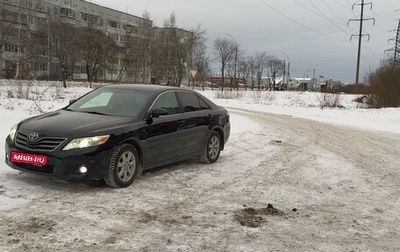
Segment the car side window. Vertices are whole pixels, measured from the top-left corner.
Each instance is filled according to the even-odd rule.
[[[202,99],[199,97],[198,97],[200,104],[201,110],[204,110],[211,109],[209,105]]]
[[[206,102],[205,102],[197,96],[195,94],[187,92],[179,92],[179,97],[185,112],[190,112],[194,111],[205,110],[210,108]]]
[[[161,94],[154,103],[152,109],[160,108],[164,109],[168,111],[168,115],[171,115],[179,113],[179,107],[178,102],[176,96],[174,92],[168,92]]]

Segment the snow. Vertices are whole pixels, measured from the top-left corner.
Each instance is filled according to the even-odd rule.
[[[384,186],[374,187],[372,183],[393,179],[398,172],[392,168],[398,163],[396,150],[387,149],[388,157],[382,156],[371,159],[371,166],[382,164],[380,176],[367,177],[365,170],[349,160],[353,153],[341,152],[340,144],[332,143],[335,150],[323,148],[304,135],[305,130],[315,130],[302,123],[297,130],[296,122],[289,119],[298,118],[325,123],[332,140],[352,143],[350,138],[359,139],[367,132],[374,132],[386,139],[400,139],[400,108],[366,109],[354,102],[356,96],[342,94],[338,96],[341,108],[321,108],[323,94],[310,92],[291,92],[243,91],[226,94],[224,99],[216,90],[198,91],[215,102],[227,108],[230,113],[232,129],[231,137],[218,162],[210,166],[188,162],[145,174],[127,189],[111,190],[56,180],[45,177],[24,174],[7,167],[4,162],[4,141],[12,125],[27,117],[61,108],[90,90],[86,84],[62,89],[59,82],[49,84],[35,83],[29,88],[25,87],[19,92],[30,99],[9,98],[10,93],[17,93],[17,89],[4,82],[0,89],[0,154],[0,210],[4,215],[0,220],[0,229],[8,230],[0,233],[0,240],[7,238],[8,242],[0,242],[0,251],[12,248],[16,251],[23,249],[73,251],[127,251],[139,247],[146,251],[196,251],[196,247],[208,251],[226,251],[234,247],[236,251],[261,251],[267,242],[272,250],[290,251],[298,249],[304,251],[376,251],[386,247],[380,243],[370,250],[375,237],[386,236],[392,243],[393,251],[400,246],[394,242],[399,204],[398,200],[388,202],[387,195],[398,196],[398,187],[393,186],[388,195]],[[256,229],[245,228],[241,230],[230,221],[230,210],[259,203],[261,199],[268,199],[280,206],[291,204],[288,209],[321,210],[310,217],[310,213],[305,214],[294,224],[295,212],[290,213],[288,219],[271,219],[268,227]],[[28,231],[34,227],[58,228],[58,232],[69,235],[41,233],[18,236],[18,228],[25,227]],[[288,115],[287,129],[275,129],[277,119],[264,112],[280,115]],[[365,156],[372,156],[375,151],[374,146],[368,146],[355,157],[362,161]],[[274,229],[282,231],[275,240],[261,235]],[[137,235],[131,239],[123,235],[129,230],[129,223],[136,228]],[[332,125],[347,128],[350,133],[340,140],[341,134]],[[100,244],[99,237],[107,238],[103,249],[92,244]],[[357,247],[349,247],[351,237],[357,237]],[[380,146],[379,139],[372,138],[365,140]],[[114,209],[128,219],[116,219]],[[81,229],[69,226],[68,222],[81,224]],[[331,217],[339,223],[334,229],[331,225]],[[8,226],[9,219],[21,221]],[[108,198],[125,200],[110,203]],[[282,148],[287,152],[291,156],[282,156]],[[258,243],[251,241],[251,237],[259,237]],[[231,232],[237,239],[227,239]],[[28,228],[22,224],[25,220],[30,223]],[[355,222],[345,230],[347,222]],[[359,220],[352,212],[362,215]],[[300,233],[293,233],[293,225]],[[37,247],[29,247],[29,243],[35,243]],[[109,233],[119,226],[114,235]],[[287,235],[293,240],[282,240]],[[304,145],[304,149],[298,149],[299,144]],[[321,232],[316,231],[311,228],[321,228]],[[300,242],[308,236],[307,243]],[[279,240],[285,241],[285,245],[279,244]],[[302,228],[310,224],[310,229]],[[343,232],[333,233],[343,228]],[[36,216],[31,209],[38,212]],[[335,238],[328,242],[330,236]],[[26,242],[19,245],[17,241]]]
[[[271,92],[261,91],[261,95],[257,92],[248,92],[240,95],[240,99],[214,99],[218,95],[218,91],[205,91],[204,94],[218,104],[228,108],[251,110],[252,111],[260,111],[297,117],[332,124],[355,127],[366,130],[383,131],[387,132],[400,133],[400,108],[367,109],[362,105],[355,102],[356,95],[339,94],[340,105],[344,108],[321,108],[321,104],[324,94],[313,92]]]
[[[400,108],[370,109],[358,108],[359,104],[354,101],[356,95],[340,95],[341,104],[345,108],[320,108],[321,101],[323,94],[310,92],[292,92],[246,91],[238,92],[234,91],[233,99],[217,99],[221,91],[215,90],[197,91],[204,95],[217,104],[233,110],[238,109],[253,111],[259,111],[292,116],[333,124],[355,127],[366,130],[383,131],[400,134]],[[86,87],[70,87],[64,90],[60,87],[60,83],[55,82],[47,85],[42,83],[29,83],[29,87],[22,82],[21,93],[25,96],[29,96],[30,99],[23,99],[9,98],[7,93],[12,92],[17,94],[18,90],[14,87],[7,85],[0,86],[0,111],[1,115],[0,126],[0,153],[4,153],[4,141],[11,127],[23,119],[44,112],[49,112],[66,106],[70,100],[75,99],[92,90]],[[246,117],[231,112],[232,135],[236,136],[254,131],[260,131],[262,126]],[[23,203],[22,199],[9,202],[8,197],[0,196],[0,210],[9,209],[11,205]],[[4,155],[0,157],[0,162],[5,169],[0,169],[0,175],[11,172],[4,164]]]

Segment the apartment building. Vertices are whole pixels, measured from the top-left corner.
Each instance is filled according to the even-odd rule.
[[[177,28],[164,28],[154,27],[153,29],[156,40],[154,51],[155,55],[153,63],[152,83],[164,83],[168,85],[174,83],[179,85],[188,83],[189,77],[189,72],[191,68],[192,56],[193,36],[192,32]]]
[[[1,78],[20,78],[59,79],[63,76],[68,79],[79,80],[85,80],[88,76],[88,64],[81,58],[74,59],[73,66],[65,70],[61,59],[63,55],[55,55],[56,47],[51,43],[50,24],[55,21],[71,25],[75,27],[86,27],[100,30],[113,39],[119,48],[124,48],[134,52],[128,59],[121,50],[98,69],[94,77],[94,81],[149,82],[153,76],[152,71],[155,67],[150,65],[150,58],[158,55],[150,56],[150,35],[152,44],[161,44],[155,41],[160,40],[159,32],[154,32],[159,28],[153,28],[153,21],[82,0],[1,0],[0,13],[1,22],[0,29],[1,57],[0,55]],[[180,41],[184,41],[191,33],[177,28],[179,33],[175,32],[175,36],[181,36]],[[185,51],[182,61],[187,69],[189,51]],[[167,73],[159,74],[159,79],[166,79]],[[163,73],[157,70],[153,72]]]

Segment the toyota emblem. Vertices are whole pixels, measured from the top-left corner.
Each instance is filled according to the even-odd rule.
[[[28,139],[33,142],[36,142],[39,138],[39,134],[37,133],[31,133],[30,135],[29,133]]]

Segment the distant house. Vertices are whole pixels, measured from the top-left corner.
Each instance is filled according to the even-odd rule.
[[[312,78],[292,78],[289,82],[288,86],[288,90],[292,90],[309,91],[322,91],[320,90],[324,88],[325,84],[326,86],[325,82],[317,80],[318,79]]]

